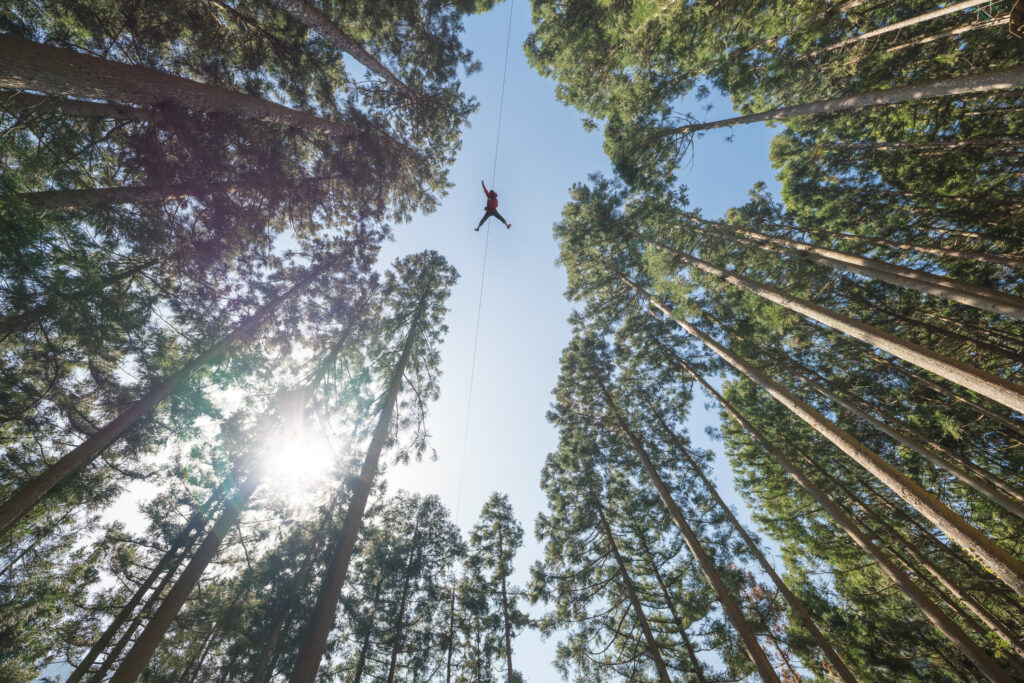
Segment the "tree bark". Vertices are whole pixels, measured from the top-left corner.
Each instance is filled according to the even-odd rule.
[[[256,97],[145,68],[98,58],[74,51],[41,44],[10,35],[2,35],[0,39],[0,61],[4,66],[0,78],[0,88],[35,90],[49,95],[132,103],[141,106],[172,103],[182,108],[212,113],[225,113],[265,123],[281,125],[329,135],[355,136],[359,130],[350,124],[331,121]]]
[[[401,645],[401,639],[403,634],[405,614],[414,561],[420,552],[418,544],[419,528],[419,514],[418,511],[412,536],[410,554],[406,567],[396,624],[396,631],[393,639],[388,673],[386,679],[387,683],[393,683],[397,668],[397,661]]]
[[[804,299],[790,295],[774,286],[758,282],[678,250],[671,250],[672,254],[691,267],[716,276],[729,283],[758,295],[765,299],[846,334],[946,379],[978,393],[1024,414],[1024,388],[982,370],[945,356]]]
[[[972,8],[984,4],[988,0],[966,0],[912,18],[894,23],[850,38],[812,52],[807,55],[809,59],[825,53],[853,44],[939,18],[943,16]]]
[[[790,367],[812,389],[846,409],[871,426],[887,435],[911,451],[956,477],[961,482],[1014,515],[1024,519],[1024,507],[1004,491],[1001,486],[994,485],[976,467],[968,468],[947,460],[907,432],[905,426],[899,423],[894,427],[874,417],[862,406],[837,394],[828,387],[801,372],[799,368]]]
[[[671,683],[671,679],[657,643],[654,637],[633,583],[613,536],[612,531],[604,515],[603,507],[599,501],[595,501],[595,506],[603,532],[615,558],[618,569],[618,573],[646,642],[648,651],[655,665],[661,683]]]
[[[892,53],[915,46],[931,43],[944,38],[957,36],[977,30],[1004,25],[1009,23],[1009,15],[988,20],[978,21],[951,28],[941,32],[887,48],[886,53]]]
[[[288,619],[295,598],[299,590],[306,584],[310,570],[319,545],[319,539],[323,537],[328,521],[332,514],[333,502],[328,510],[324,513],[317,531],[311,540],[310,546],[302,565],[293,582],[290,593],[292,599],[286,599],[276,612],[267,641],[262,648],[252,678],[252,683],[265,683],[267,666],[273,653],[277,651],[277,643]],[[352,326],[348,326],[342,338],[347,338],[347,332]]]
[[[446,683],[451,683],[452,662],[455,645],[455,637],[454,618],[456,594],[455,584],[453,580],[450,608],[448,636],[448,650],[446,658]]]
[[[693,220],[699,223],[709,223],[735,235],[748,238],[764,250],[776,253],[795,252],[807,260],[831,268],[853,273],[898,286],[1020,320],[1024,320],[1024,298],[915,269],[820,247],[803,242],[776,237],[716,221]],[[698,229],[707,234],[706,230]]]
[[[679,326],[751,380],[874,476],[955,542],[961,545],[981,561],[989,570],[1020,595],[1024,596],[1024,563],[1014,557],[920,486],[799,398],[705,334],[688,323],[675,319],[669,310],[652,298],[651,304]]]
[[[823,508],[859,547],[863,549],[887,577],[900,587],[906,597],[918,607],[924,615],[944,635],[992,682],[1009,683],[1011,677],[919,588],[907,574],[892,563],[870,537],[830,498],[797,468],[755,427],[697,372],[686,362],[675,355],[677,361],[723,408],[787,473],[798,484]]]
[[[115,104],[37,95],[16,91],[0,93],[0,109],[9,112],[55,114],[72,117],[105,118],[120,120],[146,121],[154,117],[153,112],[146,110]]]
[[[969,609],[978,619],[1007,643],[1020,660],[1024,662],[1024,643],[984,606],[979,603],[968,593],[962,590],[937,567],[924,556],[879,514],[857,496],[840,480],[804,454],[805,459],[833,486],[844,492],[851,503],[857,506],[881,528],[886,531],[895,544],[918,563],[919,568],[910,568],[920,576],[920,567],[933,576],[950,594],[954,599],[959,601]]]
[[[648,545],[642,529],[637,525],[635,531],[644,554],[650,565],[662,596],[676,626],[686,651],[698,683],[708,683],[703,665],[697,657],[695,650],[686,630],[682,619],[677,610],[675,603],[668,590],[652,552]]]
[[[512,653],[511,644],[511,629],[510,618],[507,595],[507,583],[504,568],[503,537],[499,529],[499,570],[501,582],[504,631],[504,635],[506,650],[507,678],[508,683],[513,683]]]
[[[779,679],[771,663],[758,642],[745,617],[726,588],[714,564],[704,550],[697,535],[691,528],[651,460],[644,445],[630,427],[602,378],[594,377],[620,433],[625,437],[641,462],[663,503],[682,535],[686,544],[704,576],[715,592],[724,612],[735,629],[746,652],[763,680],[778,683]]]
[[[407,85],[357,42],[340,28],[328,15],[304,0],[269,0],[270,4],[274,5],[329,41],[339,49],[348,54],[365,67],[397,88],[411,98],[416,99],[415,95]]]
[[[310,270],[285,292],[274,297],[236,327],[233,331],[201,353],[172,375],[151,385],[147,392],[111,421],[91,435],[87,439],[33,479],[19,488],[7,501],[0,505],[0,536],[7,534],[34,506],[50,494],[56,487],[65,482],[98,457],[100,453],[180,386],[194,373],[239,341],[249,341],[262,324],[280,305],[303,291],[321,274],[338,261],[334,258]]]
[[[215,556],[223,539],[237,523],[249,500],[261,482],[263,474],[258,470],[248,476],[228,502],[213,527],[130,650],[109,683],[134,683],[143,672],[152,655],[198,582],[206,568]]]
[[[401,386],[403,375],[412,353],[412,349],[425,311],[426,299],[425,294],[415,313],[398,362],[389,380],[388,387],[360,475],[334,549],[331,555],[313,612],[308,623],[297,658],[296,666],[290,679],[290,683],[314,683],[330,631],[333,624],[338,603],[369,495],[378,467],[380,456],[389,433],[391,419]]]
[[[700,131],[767,121],[781,120],[795,116],[834,113],[854,109],[970,94],[1018,89],[1024,86],[1024,66],[1017,66],[965,76],[940,79],[882,90],[796,105],[782,107],[760,113],[734,117],[710,122],[693,124],[665,129],[662,133],[676,135],[689,135]]]
[[[798,614],[814,640],[841,680],[853,683],[856,679],[839,656],[829,641],[821,631],[803,602],[790,590],[760,549],[757,543],[748,533],[719,494],[716,487],[707,477],[702,469],[666,422],[659,411],[652,407],[652,411],[662,430],[675,445],[676,451],[686,463],[689,470],[699,478],[715,502],[719,506],[764,570],[768,574],[791,608]]]
[[[179,558],[178,552],[186,553],[193,544],[205,524],[206,515],[205,511],[212,509],[227,491],[227,480],[224,480],[200,508],[191,515],[185,526],[176,536],[167,550],[150,573],[129,599],[122,607],[101,636],[93,645],[83,659],[67,679],[65,683],[80,683],[98,658],[111,642],[123,624],[129,620],[136,609],[162,573],[173,571],[170,567],[174,560]],[[197,532],[197,536],[193,536],[193,532]]]

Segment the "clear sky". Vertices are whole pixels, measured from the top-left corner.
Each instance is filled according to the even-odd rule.
[[[512,224],[511,231],[492,219],[483,289],[476,367],[467,430],[466,416],[486,231],[472,232],[484,209],[480,180],[491,184],[510,3],[506,1],[487,14],[467,19],[464,42],[485,68],[464,81],[464,87],[481,105],[464,137],[463,149],[449,176],[455,186],[437,212],[396,228],[396,241],[385,247],[383,261],[426,248],[439,250],[462,274],[450,300],[449,334],[442,348],[442,397],[431,410],[430,429],[439,460],[389,470],[389,493],[402,489],[440,495],[465,530],[473,524],[486,498],[494,491],[506,492],[525,529],[526,545],[517,559],[514,581],[521,585],[527,581],[529,567],[543,552],[533,535],[533,521],[545,505],[538,478],[545,457],[556,445],[556,434],[544,418],[557,377],[559,355],[569,339],[569,305],[564,298],[565,274],[555,263],[559,251],[551,233],[574,182],[585,181],[592,172],[612,173],[602,149],[602,135],[584,131],[579,113],[556,100],[553,81],[544,79],[527,64],[522,45],[532,27],[528,0],[515,0],[511,10],[511,37],[495,186],[499,194],[499,210]],[[761,179],[778,191],[768,159],[769,128],[761,125],[711,132],[697,142],[692,162],[679,171],[679,180],[689,188],[690,203],[710,217],[722,216],[727,208],[745,203],[750,186]],[[536,633],[526,632],[513,643],[515,665],[532,683],[559,680],[551,664],[554,642],[542,643]],[[734,493],[719,443],[711,443],[703,428],[719,423],[718,415],[703,408],[706,401],[698,393],[689,430],[694,446],[711,447],[719,454],[716,472],[721,490],[746,520],[750,518]],[[712,98],[715,107],[707,117],[720,118],[732,114],[727,100]],[[460,467],[464,465],[461,501],[459,495]],[[704,102],[690,108],[698,118]]]

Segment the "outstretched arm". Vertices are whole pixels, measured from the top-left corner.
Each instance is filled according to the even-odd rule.
[[[485,195],[488,195],[488,191],[485,184],[483,180],[481,180],[481,185],[483,189]]]

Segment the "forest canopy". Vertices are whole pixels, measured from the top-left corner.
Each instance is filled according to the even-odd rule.
[[[544,509],[534,521],[518,517],[508,493],[492,492],[468,529],[441,496],[389,488],[389,473],[408,462],[436,458],[431,432],[457,269],[435,248],[381,262],[383,244],[440,206],[476,102],[462,82],[482,66],[463,44],[465,18],[494,8],[493,0],[316,1],[11,0],[0,9],[0,681],[388,681],[523,682],[522,635],[531,629],[553,646],[552,676],[574,681],[1007,681],[1024,679],[1024,61],[1013,2],[634,0],[531,0],[533,28],[522,47],[530,65],[603,141],[611,173],[582,169],[553,228],[573,313],[546,414],[555,442],[537,476]],[[774,128],[770,156],[781,191],[759,183],[723,214],[709,216],[678,178],[714,129],[766,123]],[[689,431],[702,404],[714,405],[713,450],[697,446]],[[704,106],[712,92],[729,99],[734,116]],[[139,524],[117,517],[127,500]]]

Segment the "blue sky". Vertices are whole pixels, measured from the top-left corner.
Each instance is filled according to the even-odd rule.
[[[442,348],[442,395],[431,411],[430,429],[439,460],[395,468],[388,472],[388,488],[439,494],[465,530],[473,524],[486,498],[495,490],[506,492],[526,531],[526,545],[516,561],[515,582],[526,583],[529,567],[543,551],[533,538],[533,521],[545,505],[538,478],[545,455],[555,447],[556,435],[544,418],[557,377],[559,356],[569,339],[569,306],[564,297],[565,275],[555,263],[558,253],[551,226],[559,219],[571,185],[594,172],[611,173],[599,133],[586,133],[577,112],[556,100],[553,81],[545,80],[527,64],[522,45],[531,28],[529,2],[518,0],[511,9],[511,38],[495,187],[500,195],[499,211],[513,224],[511,231],[491,220],[474,383],[467,433],[466,415],[486,231],[472,232],[484,209],[480,180],[491,183],[510,2],[504,2],[485,15],[467,18],[464,43],[483,64],[483,70],[465,80],[464,88],[482,104],[465,133],[463,148],[449,176],[455,186],[437,212],[396,228],[396,240],[385,248],[383,261],[426,248],[439,250],[462,274],[450,300],[449,334]],[[679,171],[679,181],[688,187],[690,202],[710,217],[722,216],[727,208],[744,203],[753,183],[765,180],[772,191],[779,190],[767,158],[772,129],[758,125],[709,133],[697,142],[692,162]],[[542,643],[536,633],[527,632],[513,643],[515,665],[533,683],[558,680],[551,663],[554,642]],[[722,492],[746,521],[750,519],[734,491],[718,444],[710,441],[703,428],[719,421],[698,394],[689,428],[693,445],[712,448],[719,454],[716,475]],[[732,114],[727,100],[712,97],[711,119]],[[690,108],[699,117],[703,102]],[[464,475],[459,499],[460,467]]]

